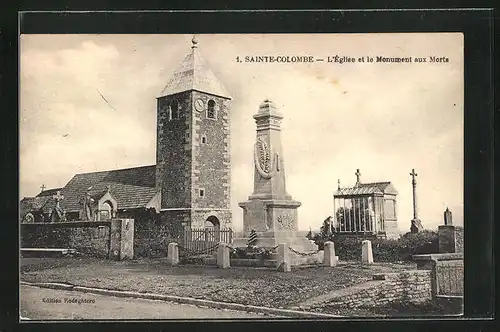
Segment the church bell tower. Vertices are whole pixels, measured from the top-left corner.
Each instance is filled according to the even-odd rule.
[[[197,228],[208,226],[219,228],[231,227],[230,184],[231,179],[230,146],[230,98],[227,91],[201,56],[196,39],[193,37],[191,50],[174,73],[157,99],[157,141],[156,164],[156,189],[161,192],[161,219],[168,222],[181,223]]]

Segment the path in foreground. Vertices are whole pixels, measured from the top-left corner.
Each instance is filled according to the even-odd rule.
[[[34,320],[106,319],[199,319],[256,318],[267,319],[271,317],[258,314],[209,308],[203,308],[191,305],[171,303],[162,301],[116,297],[70,291],[47,289],[30,286],[20,285],[20,312],[22,317]],[[64,303],[66,299],[82,299],[93,300],[95,303]],[[47,303],[50,301],[54,302],[55,298],[63,303]]]

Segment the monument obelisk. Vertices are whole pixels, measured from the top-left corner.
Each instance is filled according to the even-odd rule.
[[[286,190],[285,164],[282,150],[281,135],[281,122],[283,118],[272,101],[267,99],[260,104],[258,113],[253,116],[256,123],[256,142],[254,146],[254,189],[247,201],[238,204],[244,210],[243,221],[243,237],[234,239],[233,246],[240,247],[246,246],[250,232],[254,231],[257,235],[256,246],[261,247],[273,247],[281,243],[286,243],[295,250],[304,252],[317,250],[317,246],[313,244],[304,237],[299,237],[297,229],[298,221],[297,209],[302,203],[292,199]]]

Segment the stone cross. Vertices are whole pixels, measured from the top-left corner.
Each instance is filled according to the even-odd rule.
[[[43,183],[40,187],[42,192],[43,192],[46,187]]]
[[[355,174],[357,179],[356,181],[356,185],[359,185],[360,183],[360,178],[361,174],[359,169],[357,169]]]
[[[60,208],[60,204],[59,206],[61,200],[64,199],[64,196],[60,194],[62,193],[59,191],[58,190],[56,195],[53,195],[53,197],[56,201],[56,208]]]
[[[416,189],[416,179],[417,174],[413,168],[412,171],[410,174],[411,177],[412,175],[412,179],[413,197],[413,219],[418,219],[418,210],[417,206]]]
[[[452,225],[452,214],[448,207],[447,207],[444,213],[444,225]]]

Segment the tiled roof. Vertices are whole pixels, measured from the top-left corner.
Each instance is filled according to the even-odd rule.
[[[132,168],[98,172],[78,174],[73,177],[61,191],[61,194],[65,197],[60,202],[61,207],[68,212],[75,212],[80,210],[80,203],[90,187],[90,195],[97,199],[103,196],[107,191],[109,185],[111,195],[117,200],[118,209],[130,209],[134,208],[145,207],[156,193],[155,182],[155,175],[156,169],[155,165]],[[55,206],[56,200],[52,199],[42,208],[50,212]]]
[[[52,196],[57,194],[57,190],[58,191],[62,190],[62,188],[54,188],[52,189],[48,189],[41,192],[35,197],[37,197]]]
[[[335,196],[350,196],[354,195],[379,194],[392,194],[397,195],[397,192],[390,182],[375,182],[373,183],[361,183],[353,187],[341,188],[336,191]]]
[[[49,200],[51,196],[44,196],[40,197],[36,196],[38,197],[27,197],[23,198],[20,202],[19,209],[20,207],[20,215],[23,216],[28,212],[33,211],[37,211],[43,208]]]
[[[230,98],[229,94],[223,85],[209,67],[202,57],[196,47],[193,47],[191,52],[184,59],[162,91],[160,97],[174,94],[190,90],[195,90],[223,97]]]

